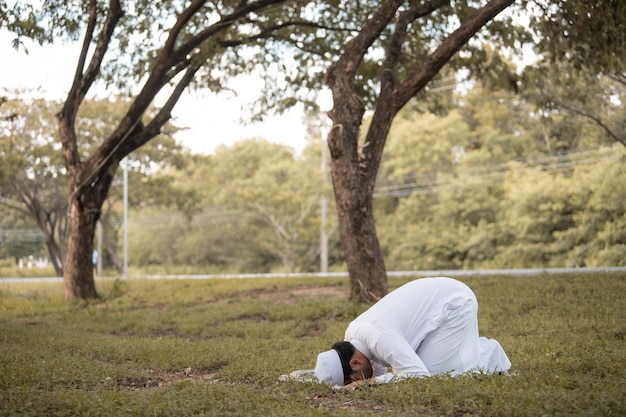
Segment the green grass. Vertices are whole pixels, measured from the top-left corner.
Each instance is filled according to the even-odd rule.
[[[334,392],[326,386],[277,379],[293,370],[313,368],[316,354],[341,338],[348,322],[368,306],[347,302],[348,282],[343,278],[212,280],[142,280],[98,282],[101,301],[69,303],[62,300],[62,284],[0,284],[0,415],[5,416],[359,416],[381,415],[406,416],[613,416],[626,416],[626,274],[578,274],[529,277],[470,277],[463,280],[475,290],[480,304],[479,323],[482,335],[499,339],[513,363],[510,375],[476,375],[457,378],[435,377],[377,386],[353,392]],[[389,286],[396,287],[408,279],[393,278]]]

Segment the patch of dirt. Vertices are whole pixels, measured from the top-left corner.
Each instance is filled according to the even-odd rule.
[[[150,336],[153,337],[159,338],[178,337],[179,335],[178,330],[174,327],[167,327],[165,328],[156,328],[151,330],[150,332]]]
[[[270,298],[283,298],[294,297],[314,299],[318,299],[324,297],[340,298],[348,295],[345,289],[341,286],[328,286],[306,285],[302,285],[288,288],[280,288],[275,286],[270,288],[260,288],[242,291],[233,294],[228,298],[238,299],[259,298],[263,299]]]
[[[139,390],[160,387],[164,386],[165,382],[165,379],[161,377],[135,377],[127,376],[125,377],[118,378],[115,382],[114,386],[119,389],[135,390]]]
[[[313,397],[315,408],[332,412],[338,410],[344,410],[352,413],[367,412],[375,414],[387,414],[388,408],[383,404],[377,404],[370,401],[364,401],[356,399],[348,399],[343,395],[337,393],[330,395],[317,395]]]
[[[324,327],[320,325],[313,325],[304,332],[299,338],[302,340],[309,340],[314,338],[320,334],[324,331]]]
[[[308,285],[265,292],[258,294],[262,298],[273,299],[275,304],[282,304],[291,305],[296,304],[298,300],[306,299],[310,300],[329,299],[347,298],[348,294],[344,288],[339,286],[315,286]]]
[[[200,381],[212,383],[219,382],[219,375],[218,370],[226,364],[217,364],[209,369],[201,370],[191,368],[187,368],[179,372],[171,372],[148,370],[148,373],[154,373],[154,375],[144,377],[130,376],[126,376],[116,379],[113,384],[113,389],[139,391],[163,387],[171,383],[184,380],[193,381]]]
[[[336,298],[345,297],[348,295],[346,291],[343,287],[333,286],[326,286],[318,287],[308,286],[306,287],[301,287],[293,288],[288,290],[289,293],[295,296],[304,296],[313,299],[318,299],[323,297],[327,297]]]
[[[317,300],[324,298],[330,299],[343,298],[347,299],[349,295],[348,290],[341,285],[327,286],[322,286],[314,285],[303,285],[286,288],[276,286],[255,288],[207,297],[203,298],[201,297],[188,304],[188,306],[195,306],[199,304],[228,303],[245,301],[251,299],[262,299],[275,304],[295,304],[295,301],[304,299]]]

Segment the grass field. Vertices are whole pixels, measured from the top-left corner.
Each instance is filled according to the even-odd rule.
[[[234,280],[142,280],[97,282],[103,300],[77,303],[62,301],[62,284],[0,284],[0,416],[361,416],[380,415],[403,416],[626,416],[626,274],[602,274],[550,275],[533,277],[487,276],[462,278],[475,292],[480,303],[479,320],[481,335],[499,339],[513,364],[510,374],[416,379],[349,392],[336,392],[320,384],[278,380],[280,375],[314,366],[315,356],[341,338],[348,323],[368,306],[347,302],[348,283],[346,278],[260,279]],[[389,286],[395,288],[409,279],[392,278]]]

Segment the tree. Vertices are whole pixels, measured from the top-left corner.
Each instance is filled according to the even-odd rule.
[[[64,169],[57,145],[58,138],[54,122],[54,114],[60,104],[39,99],[12,100],[6,99],[0,108],[1,112],[0,128],[4,132],[0,138],[0,155],[4,161],[0,170],[0,203],[13,210],[19,211],[32,218],[43,235],[51,263],[59,276],[63,275],[64,244],[66,233],[67,205],[67,196],[63,181]]]
[[[319,164],[313,165],[303,160],[296,160],[287,147],[268,143],[263,141],[246,141],[236,145],[239,149],[236,153],[240,159],[244,155],[253,155],[263,161],[248,178],[239,178],[222,188],[222,205],[238,210],[245,219],[248,230],[253,234],[250,238],[279,261],[288,272],[297,272],[310,271],[319,257],[319,208],[321,192],[324,192],[320,175]]]
[[[316,153],[312,153],[312,146],[306,148],[302,155],[295,155],[289,147],[259,139],[248,139],[237,142],[231,146],[219,146],[214,154],[208,155],[188,170],[191,181],[202,199],[203,212],[195,213],[189,230],[179,230],[178,237],[172,240],[173,260],[180,263],[201,265],[207,270],[241,272],[268,272],[274,270],[293,272],[316,271],[319,265],[320,199],[323,192],[331,193],[322,186],[320,167],[320,141],[315,144]],[[147,259],[148,252],[154,253],[153,249],[146,249],[142,259]],[[329,230],[333,222],[329,220]]]
[[[333,109],[328,113],[333,123],[328,139],[331,156],[332,175],[341,237],[351,282],[351,299],[370,303],[386,294],[387,284],[385,265],[376,232],[372,209],[372,200],[376,178],[389,129],[396,114],[437,75],[442,68],[477,32],[511,4],[515,0],[493,0],[476,10],[467,2],[460,2],[450,5],[448,1],[435,0],[424,3],[408,3],[398,0],[387,0],[382,3],[363,24],[356,36],[349,41],[339,59],[331,65],[326,74],[326,80],[333,96]],[[357,89],[361,65],[375,42],[382,39],[384,46],[384,56],[374,75],[367,78],[369,85],[377,85],[379,90],[371,121],[363,143],[359,144],[359,131],[366,109],[364,100]],[[430,40],[428,31],[419,32],[416,28],[419,23],[423,28],[431,26],[438,36]],[[447,19],[461,21],[456,29],[444,23]],[[430,26],[424,22],[429,17],[439,24]],[[418,43],[421,34],[432,42]]]
[[[5,162],[0,168],[0,204],[31,217],[43,235],[51,262],[59,276],[63,276],[64,249],[67,230],[67,192],[64,175],[65,167],[58,149],[58,137],[55,121],[55,114],[60,106],[58,102],[28,98],[34,92],[16,91],[0,107],[0,128],[4,132],[0,138],[0,154]],[[178,129],[168,123],[159,136],[129,157],[129,185],[134,191],[129,200],[129,207],[141,205],[148,206],[177,204],[191,210],[194,206],[193,193],[181,192],[171,185],[171,180],[163,172],[169,167],[181,167],[184,162],[180,145],[176,144],[172,136]],[[84,141],[82,152],[87,155],[95,149],[113,129],[115,120],[128,108],[128,101],[119,97],[112,100],[86,100],[77,116],[76,127],[82,134]],[[114,211],[121,203],[122,193],[120,176],[102,210],[103,244],[110,260],[121,271],[114,239],[110,239],[121,226],[121,210]],[[161,171],[161,176],[152,175],[157,169]],[[149,108],[146,113],[152,114],[155,109]]]
[[[212,69],[226,56],[228,46],[235,46],[252,37],[261,38],[268,34],[257,29],[261,27],[271,32],[268,21],[284,28],[283,24],[270,20],[278,13],[275,7],[285,0],[259,0],[251,2],[218,2],[194,1],[181,10],[178,2],[134,2],[127,16],[119,0],[111,0],[106,3],[93,0],[76,5],[45,2],[41,14],[46,20],[39,26],[50,26],[50,33],[66,32],[75,37],[83,30],[82,45],[71,87],[62,107],[57,115],[62,155],[65,163],[69,199],[68,238],[63,273],[66,300],[98,297],[92,272],[91,257],[95,227],[120,161],[155,137],[170,118],[172,109],[185,89],[199,76],[212,81],[213,89],[220,89],[220,74]],[[124,116],[120,118],[114,130],[90,156],[81,151],[81,133],[76,129],[77,114],[88,93],[98,80],[120,85],[133,76],[142,81]],[[233,53],[229,56],[235,64],[225,70],[221,76],[230,76],[245,69],[245,58]],[[146,115],[146,111],[161,91],[168,97],[153,118]],[[126,57],[105,61],[109,50],[116,47],[121,51],[135,52]],[[133,45],[134,33],[140,33],[141,41]],[[241,23],[242,34],[232,29]],[[165,39],[164,45],[155,46],[159,39]],[[170,21],[172,25],[169,29],[163,29]],[[204,74],[199,70],[203,67],[208,68]],[[3,18],[8,14],[3,8]]]
[[[176,186],[173,174],[187,164],[187,154],[173,137],[179,129],[168,121],[163,127],[160,134],[148,143],[126,157],[127,173],[128,201],[128,208],[145,207],[176,207],[187,218],[195,208],[197,202],[194,192],[181,189]],[[77,123],[77,129],[83,133],[83,139],[90,139],[84,143],[83,150],[87,156],[94,149],[88,150],[87,146],[95,148],[110,134],[116,122],[124,113],[130,104],[127,99],[119,97],[111,100],[87,100],[81,109]],[[101,225],[103,251],[100,255],[103,263],[113,267],[120,273],[124,270],[120,253],[120,234],[123,224],[123,184],[122,173],[118,172],[106,199],[103,203],[99,221]],[[151,107],[145,113],[150,116],[155,114],[157,110]]]

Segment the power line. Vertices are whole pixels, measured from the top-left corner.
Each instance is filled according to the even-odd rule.
[[[374,194],[374,198],[387,197],[406,197],[410,195],[419,195],[434,194],[436,189],[453,186],[457,188],[468,188],[480,186],[484,184],[476,184],[477,181],[489,179],[496,180],[512,173],[522,173],[532,170],[538,169],[551,172],[566,170],[579,165],[589,165],[614,157],[615,153],[592,151],[586,151],[540,157],[527,160],[521,160],[511,161],[523,165],[515,167],[511,163],[497,164],[491,164],[479,167],[472,167],[458,171],[448,170],[437,173],[431,172],[410,176],[415,181],[396,184],[378,185]]]
[[[528,166],[545,166],[554,163],[576,159],[577,160],[590,156],[596,156],[599,154],[605,154],[609,156],[615,155],[612,151],[605,148],[601,148],[592,150],[562,153],[547,155],[543,155],[532,158],[525,158],[515,159],[501,163],[487,164],[476,166],[463,167],[463,172],[467,173],[478,172],[509,171],[512,163],[524,164]],[[452,173],[457,171],[448,170],[450,171],[429,171],[421,173],[416,173],[410,176],[404,176],[405,180],[425,178],[434,178],[443,173]],[[377,181],[381,186],[387,183],[391,183],[391,180],[382,178]]]

